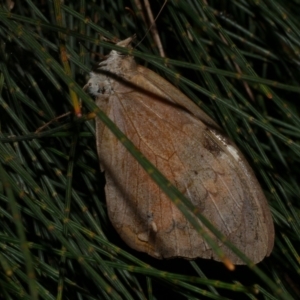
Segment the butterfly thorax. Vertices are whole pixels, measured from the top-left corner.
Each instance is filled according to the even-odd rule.
[[[100,96],[108,96],[113,94],[116,92],[120,93],[130,91],[132,88],[129,83],[131,78],[136,74],[137,65],[132,56],[124,54],[113,49],[106,57],[104,60],[99,63],[95,71],[90,72],[90,78],[87,84],[88,92],[92,95],[97,97]],[[127,41],[126,45],[121,44],[121,42],[116,45],[120,46],[127,47],[131,40]]]

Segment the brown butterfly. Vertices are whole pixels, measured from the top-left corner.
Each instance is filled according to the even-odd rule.
[[[85,87],[96,99],[96,103],[136,146],[201,212],[207,219],[256,264],[270,254],[274,243],[274,227],[267,201],[253,172],[243,156],[234,143],[227,138],[216,123],[175,87],[154,72],[137,64],[132,56],[112,50],[90,75],[90,79]],[[106,181],[105,188],[108,212],[111,222],[124,241],[131,247],[157,258],[167,258],[180,257],[190,259],[197,257],[219,259],[202,237],[196,231],[179,210],[160,189],[122,144],[100,120],[96,119],[97,148],[101,169],[105,171]],[[214,238],[229,259],[235,264],[244,264],[239,258],[220,241]],[[117,46],[130,47],[133,38],[131,37],[117,43]]]

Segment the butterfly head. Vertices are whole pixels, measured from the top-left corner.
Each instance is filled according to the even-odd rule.
[[[120,52],[116,50],[112,50],[97,66],[90,74],[90,78],[86,86],[88,92],[94,96],[99,96],[105,94],[111,94],[113,90],[113,85],[116,80],[125,80],[125,81],[131,77],[136,69],[136,63],[133,56]],[[117,43],[116,45],[125,48],[132,49],[131,43],[135,39],[135,35]]]

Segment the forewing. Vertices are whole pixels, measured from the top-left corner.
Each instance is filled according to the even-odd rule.
[[[202,214],[248,256],[255,262],[259,261],[271,251],[274,233],[271,218],[266,201],[252,172],[235,146],[219,133],[211,129],[189,112],[175,105],[166,95],[163,88],[155,86],[142,75],[137,75],[131,80],[143,89],[133,89],[124,93],[116,93],[110,96],[106,109],[106,113],[140,150],[193,204],[199,208]],[[106,127],[98,120],[97,124],[97,137],[98,155],[106,173],[106,194],[109,217],[115,228],[128,245],[137,250],[145,252],[157,258],[183,257],[191,259],[197,257],[218,259],[204,240],[194,229],[177,208],[159,188],[138,163]],[[229,258],[236,264],[243,262],[217,240],[217,242]],[[99,97],[97,101],[99,106],[104,100]]]

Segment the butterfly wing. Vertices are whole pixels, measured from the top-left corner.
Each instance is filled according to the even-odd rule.
[[[149,70],[139,66],[137,72],[130,77],[130,82],[138,88],[122,88],[122,84],[114,83],[114,93],[108,97],[98,97],[97,103],[138,148],[194,205],[198,207],[203,215],[243,252],[255,262],[258,262],[272,251],[274,236],[273,224],[267,202],[251,169],[237,148],[226,137],[216,130],[217,126],[211,119],[196,106],[186,106],[186,97],[173,86],[156,74],[150,71],[149,76],[144,71]],[[190,224],[176,207],[152,180],[139,164],[101,121],[96,120],[98,154],[106,175],[106,193],[108,213],[111,221],[117,231],[129,246],[158,258],[184,257],[190,259],[197,257],[218,259],[209,246]],[[244,263],[217,239],[216,241],[228,257],[236,264]]]

